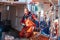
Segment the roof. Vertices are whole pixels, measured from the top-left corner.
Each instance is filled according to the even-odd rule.
[[[0,1],[0,5],[20,5],[21,4],[26,5],[27,3],[26,2],[22,2],[14,1],[2,1],[1,3]]]
[[[32,2],[41,2],[45,3],[43,2],[47,3],[51,1],[54,3],[58,3],[58,0],[32,0]]]

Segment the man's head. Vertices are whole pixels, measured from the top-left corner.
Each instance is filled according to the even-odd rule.
[[[25,8],[24,10],[24,14],[27,15],[28,15],[29,11],[28,8]]]

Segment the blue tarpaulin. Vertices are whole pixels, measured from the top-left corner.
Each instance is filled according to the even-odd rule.
[[[40,25],[41,30],[42,28],[41,33],[45,35],[50,35],[49,28],[51,26],[44,21],[41,21],[40,24]]]

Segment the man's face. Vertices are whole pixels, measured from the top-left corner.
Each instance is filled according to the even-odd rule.
[[[24,10],[24,14],[27,15],[28,13],[28,9],[25,8]]]

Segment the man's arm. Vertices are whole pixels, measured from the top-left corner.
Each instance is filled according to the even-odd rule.
[[[24,15],[22,19],[21,18],[20,24],[24,26],[25,24],[25,22]]]
[[[37,16],[38,15],[33,14],[32,17],[32,19],[36,20],[37,21],[38,21]]]

